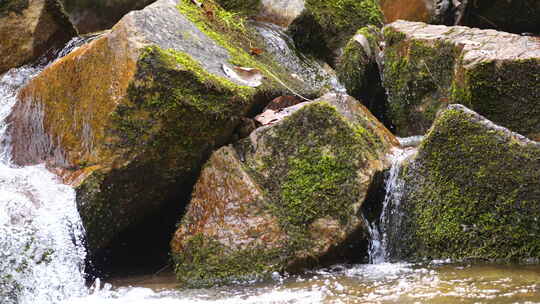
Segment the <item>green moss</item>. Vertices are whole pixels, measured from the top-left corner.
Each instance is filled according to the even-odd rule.
[[[526,135],[540,132],[540,108],[537,102],[540,97],[540,59],[529,59],[495,62],[497,61],[483,62],[469,68],[458,71],[453,92],[452,101],[468,105],[475,111],[485,116],[496,123],[500,124],[516,132]]]
[[[225,10],[218,4],[213,1],[205,1],[205,9],[200,8],[189,0],[180,0],[178,6],[179,11],[195,24],[204,33],[218,44],[227,50],[231,58],[229,62],[234,65],[253,68],[257,68],[267,77],[260,89],[260,90],[281,88],[281,92],[285,89],[274,77],[278,77],[281,81],[286,83],[293,89],[301,89],[303,86],[299,81],[291,79],[290,72],[286,71],[282,66],[278,65],[274,59],[266,53],[256,58],[250,54],[250,48],[259,48],[263,49],[262,42],[254,31],[246,25],[246,19],[242,16]],[[205,10],[212,12],[210,17],[205,12]]]
[[[382,26],[383,15],[376,0],[338,0],[334,1],[316,0],[307,0],[305,4],[306,10],[302,16],[296,19],[290,27],[290,31],[297,47],[304,52],[325,60],[333,65],[335,59],[334,56],[338,49],[344,46],[350,37],[360,28],[369,25]]]
[[[137,72],[127,91],[128,98],[118,105],[106,130],[108,138],[115,138],[107,143],[108,148],[122,155],[123,163],[115,165],[118,169],[85,180],[78,193],[77,199],[80,204],[89,204],[87,209],[81,213],[94,248],[102,248],[120,231],[147,215],[148,201],[162,202],[183,185],[190,185],[202,164],[214,148],[227,142],[239,120],[249,109],[255,89],[236,85],[228,80],[206,72],[195,60],[185,53],[153,47],[149,47],[141,54],[137,64]],[[134,146],[144,147],[144,152],[133,148]]]
[[[289,238],[285,246],[291,258],[299,251],[310,250],[312,241],[307,227],[317,219],[328,217],[339,221],[346,227],[352,214],[352,209],[358,198],[361,190],[357,183],[358,171],[366,160],[376,158],[374,150],[378,143],[372,137],[362,134],[359,129],[343,119],[336,109],[324,102],[317,102],[304,107],[290,116],[280,125],[270,129],[264,134],[266,150],[263,157],[248,160],[249,170],[267,192],[266,196],[270,198],[269,209],[278,219],[283,230],[287,232]]]
[[[389,115],[398,135],[405,136],[423,134],[431,125],[438,110],[449,103],[452,92],[452,84],[455,67],[459,60],[460,50],[450,43],[442,40],[433,43],[420,40],[405,40],[404,35],[388,27],[384,30],[385,40],[388,44],[384,54],[384,70],[383,85],[388,91]]]
[[[407,230],[416,245],[408,252],[409,256],[439,258],[473,258],[518,260],[540,257],[540,221],[540,146],[531,142],[525,143],[503,131],[485,125],[473,114],[457,109],[447,110],[437,119],[433,128],[419,150],[418,161],[409,167],[405,176],[408,186],[405,197],[411,219]]]
[[[183,242],[183,247],[181,253],[173,255],[177,278],[184,286],[194,288],[208,287],[219,285],[265,279],[267,279],[273,271],[278,270],[279,253],[276,251],[256,247],[233,251],[228,248],[217,241],[200,234],[196,234]],[[277,262],[272,263],[273,260]]]

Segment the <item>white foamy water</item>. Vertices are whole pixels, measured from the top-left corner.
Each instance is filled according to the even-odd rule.
[[[44,165],[18,167],[10,162],[10,141],[6,131],[8,126],[6,121],[16,101],[16,97],[19,89],[42,70],[45,66],[27,66],[7,71],[0,79],[0,304],[53,304],[73,296],[81,296],[87,294],[83,270],[86,253],[83,244],[84,234],[81,221],[76,206],[74,189],[60,183],[55,175],[49,172]],[[81,38],[75,38],[59,54],[64,55],[82,42]]]
[[[386,194],[383,203],[381,214],[379,220],[368,224],[368,231],[370,235],[369,258],[371,263],[376,264],[388,261],[389,229],[399,228],[400,226],[401,211],[399,207],[404,188],[404,181],[400,179],[400,175],[402,164],[405,160],[416,152],[416,148],[394,149],[391,155],[391,167],[388,173],[385,183]]]

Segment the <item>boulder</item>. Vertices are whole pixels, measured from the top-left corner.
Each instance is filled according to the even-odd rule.
[[[374,0],[351,0],[337,1],[305,0],[305,9],[299,17],[295,19],[289,27],[289,32],[297,47],[304,53],[313,55],[327,62],[334,67],[337,58],[341,54],[341,50],[358,29],[364,26],[371,25],[381,26],[383,21],[382,14],[378,2]]]
[[[357,101],[346,95],[328,94],[313,102],[305,102],[283,109],[290,114],[271,124],[259,128],[234,146],[226,146],[215,152],[205,166],[195,187],[190,204],[171,242],[172,255],[178,280],[187,286],[203,286],[263,278],[275,271],[287,271],[296,272],[303,268],[353,258],[358,260],[367,247],[365,226],[360,209],[375,175],[390,166],[386,156],[390,149],[398,144],[394,136]]]
[[[72,37],[78,35],[64,12],[61,4],[56,0],[4,0],[0,5],[0,74],[11,68],[20,66],[36,59],[48,51],[60,48]]]
[[[461,259],[467,258],[516,260],[538,260],[540,256],[540,164],[540,144],[495,124],[461,105],[455,104],[440,113],[420,146],[416,156],[407,165],[402,177],[405,181],[404,193],[400,204],[403,208],[403,226],[397,229],[400,233],[394,237],[398,259],[443,258]]]
[[[345,87],[348,94],[359,100],[383,123],[390,128],[389,120],[386,117],[387,113],[386,104],[386,93],[382,85],[379,68],[382,54],[380,44],[382,41],[382,35],[381,30],[373,26],[360,28],[355,35],[350,39],[338,61],[336,68],[336,72],[340,81]]]
[[[410,21],[414,21],[435,24],[442,24],[450,18],[454,1],[444,0],[381,0],[380,4],[384,17],[386,23],[391,23],[400,19]]]
[[[537,138],[540,133],[540,62],[540,41],[534,38],[490,30],[473,29],[459,26],[451,27],[414,22],[398,21],[386,26],[383,31],[385,43],[384,53],[383,84],[388,94],[389,115],[400,136],[423,134],[430,126],[438,110],[452,103],[463,104],[498,124],[502,125],[531,138]]]
[[[141,9],[155,1],[156,0],[59,0],[62,1],[65,8],[73,23],[80,33],[87,33],[94,32],[111,28],[116,23],[126,14],[131,11]]]
[[[160,0],[142,10],[129,13],[111,30],[52,64],[20,91],[17,104],[10,118],[14,162],[21,165],[44,162],[61,173],[65,181],[77,187],[77,202],[86,230],[90,250],[104,248],[122,231],[159,212],[165,201],[172,199],[191,188],[202,165],[214,149],[230,141],[235,129],[252,108],[261,107],[270,100],[285,93],[284,85],[303,94],[315,94],[302,82],[289,77],[289,72],[273,62],[270,56],[253,56],[249,54],[250,31],[239,20],[235,23],[223,19],[224,11],[218,6],[213,7],[213,17],[191,1]]]

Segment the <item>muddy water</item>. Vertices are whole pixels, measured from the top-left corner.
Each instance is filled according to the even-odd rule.
[[[373,265],[339,266],[314,272],[303,276],[275,277],[273,281],[240,286],[231,286],[209,289],[183,290],[178,287],[171,273],[154,276],[144,276],[116,279],[109,282],[113,285],[106,285],[88,297],[69,300],[65,303],[76,304],[159,304],[192,303],[371,303],[498,303],[540,303],[540,265],[483,265],[432,263],[428,265],[398,264],[383,263]]]

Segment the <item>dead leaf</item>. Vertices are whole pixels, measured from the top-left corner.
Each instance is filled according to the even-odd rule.
[[[230,67],[224,64],[223,63],[222,68],[225,74],[229,77],[239,82],[244,85],[252,87],[256,87],[262,84],[262,79],[264,79],[264,75],[260,70],[253,68],[242,67],[236,66],[232,66]]]
[[[260,48],[256,48],[252,47],[250,49],[250,54],[253,55],[257,56],[262,54],[263,52],[264,54],[264,50]]]

